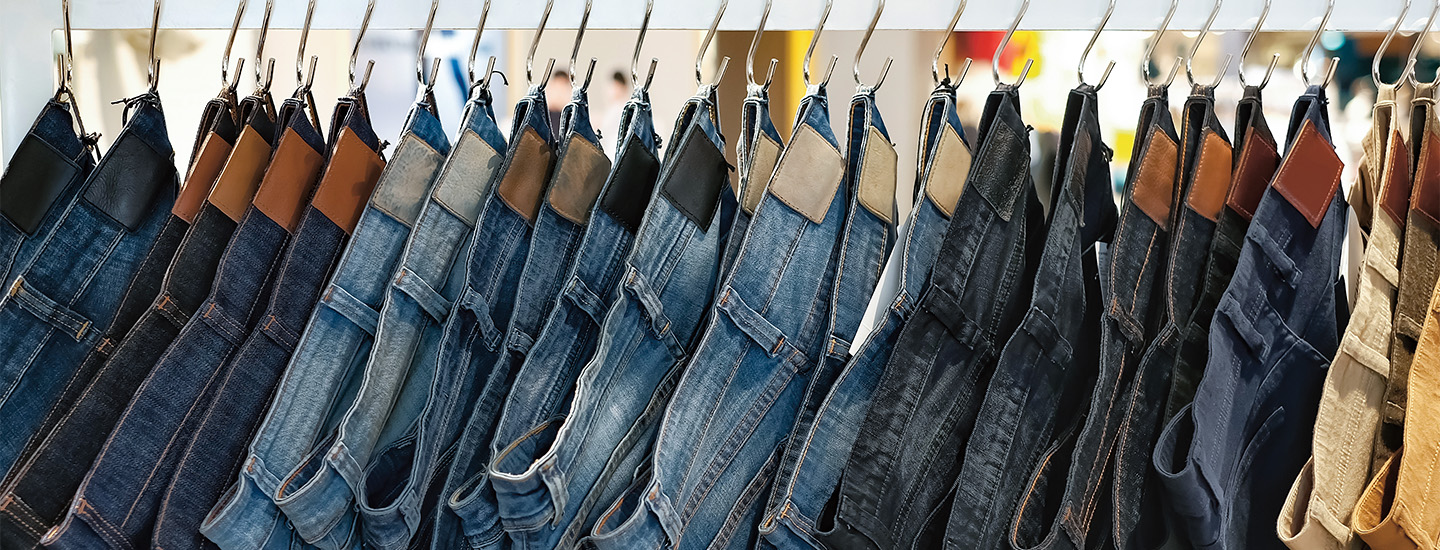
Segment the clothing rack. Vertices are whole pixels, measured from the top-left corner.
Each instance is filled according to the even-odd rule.
[[[0,145],[4,145],[0,163],[7,161],[26,131],[36,109],[54,92],[55,56],[44,45],[62,43],[51,39],[52,31],[64,28],[60,0],[7,1],[0,8]],[[71,28],[79,30],[151,28],[152,0],[73,0],[71,8]],[[1033,0],[1020,25],[1020,30],[1091,30],[1108,6],[1103,0]],[[237,0],[171,0],[162,5],[159,29],[229,29]],[[940,30],[947,24],[957,3],[939,0],[889,0],[876,28],[884,30]],[[1331,0],[1335,8],[1325,30],[1353,32],[1389,30],[1403,1]],[[718,1],[659,0],[654,8],[650,29],[707,30]],[[1274,0],[1264,31],[1314,31],[1327,5],[1322,0]],[[1169,5],[1162,0],[1117,0],[1116,9],[1104,32],[1155,30]],[[370,29],[418,30],[424,27],[429,5],[425,0],[378,0]],[[976,1],[969,2],[956,30],[1005,30],[1012,22],[1020,0]],[[644,0],[595,0],[588,29],[638,29],[644,11]],[[543,6],[542,1],[495,1],[486,23],[486,29],[534,30]],[[367,0],[318,0],[315,10],[312,29],[357,29]],[[783,0],[775,3],[766,25],[767,30],[813,30],[822,2]],[[481,0],[441,0],[435,18],[434,29],[472,30],[480,13]],[[825,31],[864,30],[875,7],[869,0],[835,0]],[[1212,31],[1249,30],[1262,9],[1262,0],[1232,0],[1221,7]],[[764,0],[730,0],[718,30],[754,31],[760,17]],[[1169,29],[1191,31],[1202,28],[1213,2],[1181,1]],[[271,30],[301,29],[307,4],[299,0],[283,0],[276,5],[270,23]],[[575,29],[585,5],[582,0],[556,0],[546,29]],[[1420,29],[1431,6],[1414,1],[1402,29],[1412,32]],[[241,28],[259,29],[264,2],[255,0],[241,22]],[[410,71],[411,67],[376,67],[376,71]]]

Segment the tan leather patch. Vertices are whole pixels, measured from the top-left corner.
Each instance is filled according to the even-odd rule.
[[[1231,178],[1233,152],[1230,144],[1215,132],[1206,130],[1204,135],[1187,199],[1190,208],[1211,221],[1217,221],[1226,199]]]
[[[611,164],[610,159],[594,144],[580,136],[572,136],[555,172],[550,188],[548,200],[552,208],[563,217],[582,226],[588,222],[591,210],[604,186]]]
[[[1308,220],[1311,226],[1318,228],[1338,188],[1343,164],[1331,145],[1319,133],[1310,120],[1306,120],[1281,165],[1274,182],[1275,189]]]
[[[269,218],[292,233],[297,228],[301,214],[315,182],[317,173],[324,162],[323,156],[302,139],[293,129],[287,128],[280,140],[263,181],[254,199],[255,206]]]
[[[761,134],[754,149],[752,165],[747,174],[747,181],[744,185],[744,195],[741,199],[742,208],[749,214],[753,215],[756,208],[763,197],[773,174],[780,155],[781,146],[767,135]]]
[[[1421,155],[1416,172],[1416,178],[1410,200],[1410,208],[1429,217],[1432,222],[1440,223],[1440,138],[1432,131],[1426,130]]]
[[[839,151],[822,137],[815,129],[808,125],[800,125],[780,161],[768,192],[814,223],[821,223],[825,217],[843,178],[844,160]]]
[[[1132,185],[1130,200],[1155,223],[1163,229],[1169,229],[1171,207],[1175,192],[1174,188],[1178,145],[1158,127],[1152,129],[1149,141]]]
[[[526,127],[520,138],[512,161],[498,188],[498,193],[503,202],[529,222],[533,222],[538,210],[550,169],[554,153],[550,147],[534,128]]]
[[[1412,180],[1410,173],[1410,163],[1409,150],[1399,132],[1393,130],[1384,159],[1385,169],[1383,173],[1384,182],[1379,192],[1379,201],[1382,207],[1397,225],[1403,227],[1410,200]]]
[[[426,141],[410,133],[406,133],[373,192],[369,201],[374,207],[407,225],[414,223],[428,198],[444,157]]]
[[[894,146],[873,126],[869,128],[857,193],[860,204],[876,216],[888,223],[894,223],[895,197],[898,158]]]
[[[270,146],[251,126],[246,125],[241,133],[211,191],[208,200],[233,220],[238,222],[250,204],[264,175],[272,150]]]
[[[347,127],[342,129],[333,153],[316,190],[312,205],[324,215],[347,233],[352,232],[386,164],[383,158],[366,144]]]
[[[473,130],[466,129],[462,133],[436,184],[433,194],[436,200],[472,226],[476,223],[485,193],[491,181],[493,172],[503,161],[503,157]]]
[[[1227,199],[1228,206],[1241,214],[1247,221],[1251,219],[1279,165],[1280,159],[1276,144],[1267,136],[1256,136],[1252,133],[1250,137],[1246,139],[1241,152],[1239,165],[1233,172],[1231,190]]]
[[[172,213],[188,222],[193,223],[212,187],[224,166],[232,148],[232,144],[213,132],[207,132],[195,160],[192,164],[182,189],[172,209]]]
[[[973,158],[970,150],[952,127],[946,125],[940,137],[936,152],[931,161],[925,185],[926,195],[929,199],[947,218],[951,217],[966,184]]]

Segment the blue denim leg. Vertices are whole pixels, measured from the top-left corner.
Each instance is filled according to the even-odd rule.
[[[12,156],[0,180],[0,282],[8,287],[15,274],[27,267],[43,243],[58,226],[62,215],[74,201],[97,161],[94,144],[77,135],[67,105],[53,99],[48,101]],[[8,461],[0,460],[0,465],[7,465]]]
[[[769,109],[769,97],[765,88],[754,88],[749,90],[742,106],[742,120],[739,139],[736,144],[738,178],[732,180],[732,186],[739,204],[729,233],[735,237],[728,240],[722,263],[722,278],[728,275],[739,252],[740,246],[756,208],[768,185],[782,148],[783,140],[773,122]]]

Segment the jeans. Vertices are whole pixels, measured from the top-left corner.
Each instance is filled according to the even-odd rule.
[[[15,152],[0,179],[0,283],[8,287],[14,276],[28,265],[43,244],[57,227],[63,214],[75,200],[88,176],[96,165],[96,152],[92,141],[76,134],[67,105],[51,99],[46,104]],[[0,459],[0,470],[8,466],[10,461]]]
[[[1102,513],[1097,522],[1096,511],[1114,509],[1112,488],[1107,484],[1123,416],[1120,403],[1133,380],[1143,352],[1160,327],[1164,285],[1160,284],[1173,226],[1171,212],[1180,207],[1175,174],[1179,147],[1164,88],[1152,87],[1139,119],[1125,193],[1112,243],[1100,257],[1099,268],[1104,314],[1100,324],[1098,377],[1090,395],[1074,413],[1074,426],[1056,432],[1061,435],[1044,451],[1027,477],[1008,535],[1013,549],[1082,549],[1099,547],[1111,537],[1110,514]]]
[[[1194,548],[1284,548],[1274,529],[1288,486],[1306,461],[1326,366],[1338,347],[1336,293],[1340,281],[1338,270],[1346,224],[1346,208],[1339,182],[1342,165],[1331,144],[1323,90],[1313,85],[1297,102],[1291,121],[1288,150],[1250,225],[1235,275],[1218,308],[1210,329],[1211,354],[1194,401],[1166,425],[1154,450],[1153,463],[1165,487],[1165,497]]]
[[[791,445],[796,450],[783,464],[760,529],[768,545],[778,548],[824,548],[818,537],[833,523],[833,507],[826,507],[837,484],[883,367],[888,361],[902,325],[913,315],[921,291],[928,283],[933,262],[972,161],[955,108],[955,90],[947,81],[936,88],[925,108],[921,168],[917,192],[918,201],[899,233],[900,245],[885,267],[885,279],[897,278],[893,296],[877,314],[881,315],[854,357],[846,363],[817,410],[815,419],[802,429],[798,423]]]
[[[616,298],[625,260],[632,249],[639,220],[632,225],[613,205],[647,202],[652,195],[660,167],[656,155],[657,140],[648,101],[643,96],[626,103],[616,160],[605,181],[599,205],[590,215],[575,265],[566,277],[560,296],[517,374],[494,437],[493,459],[489,474],[498,507],[498,518],[517,548],[552,548],[558,543],[564,526],[553,524],[546,495],[536,493],[542,483],[538,455],[552,439],[570,405],[580,371],[594,356],[606,306]]]
[[[742,106],[742,120],[739,139],[736,143],[736,150],[738,178],[731,180],[731,185],[739,205],[729,232],[736,237],[729,240],[724,254],[722,278],[728,274],[740,250],[740,245],[747,230],[756,208],[764,195],[780,155],[783,139],[774,125],[769,109],[769,97],[765,88],[756,88],[748,91]]]
[[[1084,85],[1070,92],[1054,174],[1050,217],[1029,306],[1017,332],[1002,346],[955,483],[955,494],[945,529],[945,543],[947,548],[1008,548],[1007,532],[1024,487],[1025,477],[1072,413],[1078,409],[1098,370],[1098,350],[1089,345],[1098,339],[1101,310],[1096,242],[1111,242],[1117,216],[1108,166],[1109,150],[1101,140],[1095,87]]]
[[[277,258],[289,238],[286,228],[261,209],[248,207],[222,256],[209,295],[137,389],[72,500],[64,522],[43,541],[48,547],[73,548],[147,546],[155,542],[153,527],[184,450],[216,395],[216,382],[233,368],[229,360],[256,320],[273,287]],[[263,195],[295,192],[307,194],[321,162],[324,146],[318,133],[302,115],[268,129],[280,135],[253,202],[260,205]],[[270,113],[257,110],[244,132],[256,132],[256,119],[271,127]]]

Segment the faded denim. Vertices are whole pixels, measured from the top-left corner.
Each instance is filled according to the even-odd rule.
[[[730,181],[739,206],[729,231],[735,238],[729,239],[722,262],[722,279],[732,269],[756,207],[764,195],[783,147],[783,140],[775,126],[769,108],[769,99],[767,87],[750,87],[742,104],[742,118],[739,138],[736,144],[737,169],[738,177]]]

